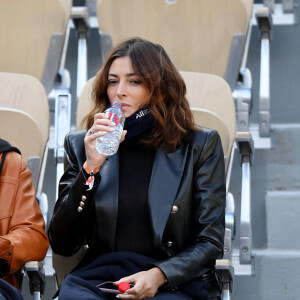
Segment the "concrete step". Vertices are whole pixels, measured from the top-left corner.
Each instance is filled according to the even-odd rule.
[[[299,283],[300,273],[300,250],[266,249],[264,250],[257,250],[252,253],[254,253],[253,276],[235,276],[234,289],[232,296],[232,300],[300,300],[300,287]]]
[[[275,249],[300,249],[299,229],[300,227],[300,191],[271,191],[267,193],[266,198],[266,214],[267,238],[268,248]]]

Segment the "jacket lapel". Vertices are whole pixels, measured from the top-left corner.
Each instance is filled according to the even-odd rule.
[[[177,151],[170,153],[165,152],[162,148],[159,148],[156,154],[154,161],[149,189],[149,206],[150,216],[152,223],[155,245],[159,245],[161,242],[162,236],[178,190],[180,184],[184,169],[188,147],[186,146],[178,149]]]

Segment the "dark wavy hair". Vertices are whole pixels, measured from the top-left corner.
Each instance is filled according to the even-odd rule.
[[[184,81],[162,46],[140,38],[132,38],[120,42],[111,52],[106,61],[95,77],[93,85],[92,99],[94,104],[92,109],[85,117],[83,121],[87,124],[87,130],[92,126],[95,113],[103,112],[109,103],[107,94],[108,80],[108,73],[113,61],[117,58],[127,56],[131,59],[132,65],[134,70],[140,77],[143,83],[150,91],[150,98],[148,106],[156,121],[151,140],[144,141],[145,144],[156,149],[161,146],[168,151],[174,151],[177,147],[181,145],[187,136],[188,131],[195,128],[193,116],[186,98],[186,87]]]

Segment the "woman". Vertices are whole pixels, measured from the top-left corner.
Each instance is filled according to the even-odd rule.
[[[60,181],[59,196],[49,230],[50,243],[54,252],[66,256],[73,255],[82,245],[86,251],[83,258],[73,272],[65,278],[61,288],[60,299],[74,299],[78,297],[92,299],[110,299],[111,295],[95,286],[103,281],[114,281],[115,286],[123,281],[131,283],[131,288],[117,298],[124,299],[209,299],[216,293],[214,271],[215,260],[223,256],[225,193],[224,159],[220,139],[216,131],[205,129],[196,129],[185,93],[186,88],[183,80],[162,47],[140,38],[134,38],[122,42],[116,46],[95,78],[93,90],[94,107],[85,118],[87,131],[71,133],[66,137],[65,145],[67,160],[65,172]],[[126,120],[118,153],[107,158],[95,150],[95,139],[112,130],[113,123],[105,117],[104,110],[115,100],[121,101]],[[94,182],[89,186],[86,181],[90,177]]]

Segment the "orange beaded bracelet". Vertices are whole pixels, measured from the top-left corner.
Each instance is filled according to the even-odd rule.
[[[93,186],[94,182],[94,174],[100,171],[101,167],[102,166],[97,167],[94,169],[93,170],[88,166],[86,160],[85,163],[83,165],[84,170],[89,174],[88,180],[87,178],[85,185],[89,185],[90,190]]]

